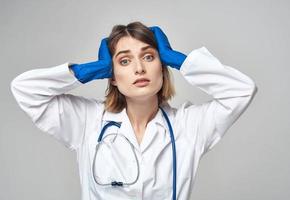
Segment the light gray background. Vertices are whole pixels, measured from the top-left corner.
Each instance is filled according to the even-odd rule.
[[[10,82],[17,75],[30,69],[54,66],[66,62],[88,62],[97,59],[97,53],[101,38],[108,36],[114,24],[124,24],[139,20],[148,26],[159,25],[167,35],[173,48],[187,54],[194,49],[204,46],[224,64],[231,66],[250,76],[256,83],[259,89],[255,98],[247,110],[229,130],[223,139],[201,160],[194,189],[195,199],[202,200],[270,200],[274,199],[285,200],[290,198],[289,147],[290,136],[289,129],[289,87],[290,83],[289,68],[290,1],[265,0],[255,1],[246,0],[234,1],[229,0],[177,1],[162,0],[132,1],[87,1],[65,0],[54,1],[30,0],[25,1],[15,0],[0,0],[0,48],[1,72],[0,165],[0,200],[7,200],[63,200],[67,199],[76,200],[80,199],[80,186],[75,153],[70,151],[55,140],[37,129],[17,104],[10,91]],[[173,71],[177,94],[171,105],[176,107],[186,100],[190,100],[195,103],[201,103],[212,98],[199,89],[188,84],[177,71]],[[107,80],[98,80],[76,89],[72,93],[90,97],[103,98]]]

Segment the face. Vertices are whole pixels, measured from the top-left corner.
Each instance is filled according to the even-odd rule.
[[[161,88],[163,83],[162,66],[159,56],[158,51],[152,47],[147,44],[128,36],[129,37],[124,37],[119,40],[116,46],[116,50],[113,56],[114,72],[114,76],[111,83],[118,87],[119,91],[127,98],[139,100],[145,100],[153,97],[157,97],[157,93]],[[135,83],[136,79],[144,78],[149,81]]]

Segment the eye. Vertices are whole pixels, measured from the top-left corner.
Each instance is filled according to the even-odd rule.
[[[128,62],[127,63],[128,59],[124,59],[119,62],[121,65],[125,65],[129,63]],[[127,62],[124,62],[125,61]]]
[[[154,58],[154,56],[150,54],[146,56],[145,57],[145,58],[149,58],[148,62],[149,61],[152,61]]]

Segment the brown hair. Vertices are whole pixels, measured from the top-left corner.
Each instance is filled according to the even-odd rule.
[[[154,37],[154,33],[146,26],[139,21],[135,21],[128,24],[127,26],[123,25],[115,25],[112,29],[111,33],[108,38],[108,47],[112,56],[116,53],[116,46],[119,40],[123,37],[130,36],[149,45],[158,50],[157,44]],[[124,95],[119,91],[117,87],[111,84],[112,78],[109,78],[108,85],[106,90],[105,109],[111,112],[118,112],[122,111],[122,109],[126,107],[126,100]],[[170,71],[167,66],[162,63],[163,71],[162,69],[163,77],[163,84],[161,90],[157,93],[158,99],[158,106],[166,102],[170,99],[175,95],[175,90],[171,82]],[[112,73],[112,77],[114,77],[114,73]]]

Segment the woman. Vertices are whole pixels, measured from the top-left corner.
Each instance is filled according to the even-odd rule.
[[[54,67],[31,70],[17,76],[11,83],[11,89],[19,105],[31,118],[34,124],[43,131],[51,135],[77,153],[82,191],[82,199],[188,199],[192,199],[192,190],[199,161],[202,156],[216,145],[227,131],[246,109],[257,92],[257,87],[251,78],[231,67],[224,65],[204,47],[193,50],[188,56],[172,49],[165,34],[158,26],[148,27],[140,22],[132,22],[126,26],[117,24],[113,29],[109,37],[102,40],[99,50],[98,61],[81,64],[66,63]],[[171,107],[167,102],[174,94],[174,89],[170,81],[169,70],[167,66],[179,71],[189,83],[212,95],[214,99],[199,105],[186,101],[178,108]],[[106,100],[92,99],[65,93],[90,81],[109,78]],[[105,128],[111,121],[115,122],[111,128]],[[106,136],[113,136],[114,140],[105,140]]]

